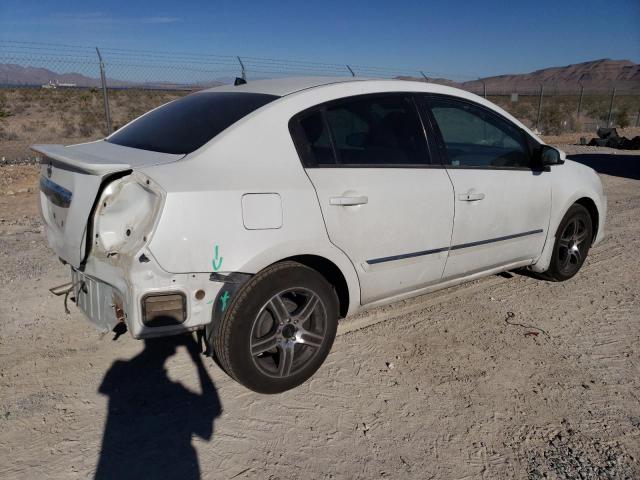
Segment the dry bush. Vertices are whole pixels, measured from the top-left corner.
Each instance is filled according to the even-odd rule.
[[[560,105],[556,103],[553,103],[543,108],[541,117],[542,123],[542,129],[545,134],[557,135],[562,133],[565,117]]]
[[[625,128],[629,126],[630,124],[629,118],[630,114],[630,109],[629,105],[625,104],[618,108],[615,114],[615,121],[618,127]]]
[[[1,122],[0,125],[0,140],[9,141],[16,140],[18,139],[18,135],[14,132],[8,129]]]
[[[0,94],[0,118],[5,118],[11,116],[12,113],[10,112],[8,107],[6,98],[4,94]]]
[[[62,134],[63,138],[72,138],[76,136],[76,125],[73,119],[67,116],[63,116],[61,119]]]

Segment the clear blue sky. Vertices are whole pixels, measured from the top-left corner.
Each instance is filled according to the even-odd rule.
[[[257,1],[251,0],[202,1],[70,0],[0,0],[0,40],[33,41],[134,49],[162,50],[269,57],[379,66],[419,67],[429,71],[474,75],[527,72],[535,69],[603,58],[627,59],[640,63],[640,0],[518,1],[479,0],[466,2],[448,1],[439,2],[390,0]]]

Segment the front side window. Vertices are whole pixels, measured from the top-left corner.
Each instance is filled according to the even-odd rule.
[[[271,95],[239,92],[203,92],[192,94],[164,105],[148,113],[108,138],[108,142],[128,147],[170,154],[187,154],[193,152],[230,126],[250,113],[279,97]]]
[[[306,166],[338,165],[349,166],[401,166],[422,165],[430,163],[426,139],[417,111],[411,99],[400,95],[377,95],[351,98],[321,106],[300,119],[297,124],[297,147]]]
[[[451,166],[470,167],[498,167],[529,168],[531,163],[528,145],[521,130],[509,122],[481,108],[465,102],[447,99],[443,100],[436,99],[429,102],[431,111],[441,133],[448,157]]]

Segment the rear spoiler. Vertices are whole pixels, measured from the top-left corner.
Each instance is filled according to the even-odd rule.
[[[45,161],[53,161],[53,163],[59,163],[85,173],[91,174],[102,175],[123,170],[131,169],[131,165],[127,163],[115,161],[107,158],[95,155],[83,149],[72,148],[75,146],[66,147],[60,144],[37,144],[30,147],[33,151],[44,156]],[[42,158],[39,163],[44,163]]]

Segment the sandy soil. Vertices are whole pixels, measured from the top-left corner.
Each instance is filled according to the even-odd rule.
[[[0,479],[29,478],[82,479],[96,475],[101,478],[393,478],[437,479],[552,478],[640,478],[640,256],[640,158],[620,152],[615,156],[589,154],[587,160],[610,175],[602,175],[609,203],[606,240],[592,251],[582,271],[568,283],[549,283],[518,274],[492,277],[383,308],[344,321],[327,362],[311,380],[295,390],[276,396],[260,396],[232,382],[210,359],[196,355],[190,338],[144,343],[125,336],[98,335],[74,308],[65,316],[61,299],[48,294],[47,288],[67,281],[67,271],[45,247],[36,205],[37,169],[28,166],[0,167]],[[573,147],[572,153],[592,151]]]

